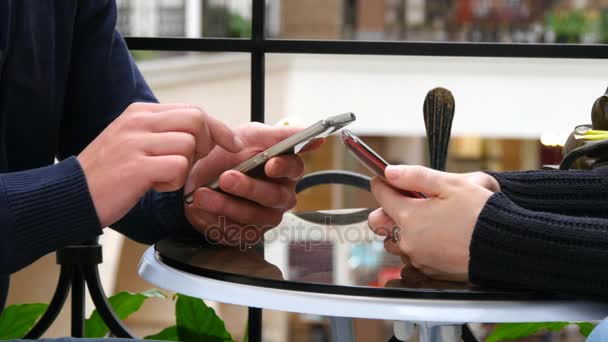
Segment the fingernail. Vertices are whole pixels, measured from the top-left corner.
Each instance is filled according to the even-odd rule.
[[[387,166],[385,170],[385,175],[387,179],[392,180],[396,180],[399,178],[400,168],[397,166]]]
[[[225,188],[225,190],[232,190],[236,185],[238,180],[236,176],[237,175],[235,175],[231,173],[227,173],[223,178],[223,188]]]
[[[235,147],[237,147],[239,149],[243,149],[245,145],[244,146],[244,142],[241,139],[241,138],[235,135],[233,140],[234,140]]]

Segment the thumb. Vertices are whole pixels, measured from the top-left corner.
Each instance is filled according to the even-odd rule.
[[[390,184],[398,188],[411,191],[422,192],[432,197],[438,197],[446,193],[449,178],[449,174],[421,166],[391,165],[386,168],[385,173],[385,177]]]

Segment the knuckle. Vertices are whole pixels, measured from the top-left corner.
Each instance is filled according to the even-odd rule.
[[[294,178],[299,180],[300,179],[304,176],[305,168],[304,162],[302,158],[298,155],[295,155],[294,162],[294,168],[293,168],[295,176]]]
[[[126,125],[130,128],[141,128],[147,121],[149,117],[147,114],[140,111],[134,111],[136,112],[131,112],[127,118],[126,119]]]
[[[234,191],[238,194],[245,197],[252,198],[256,197],[256,187],[254,181],[254,180],[247,178],[247,176],[243,177],[241,174],[240,178],[240,180],[236,182],[236,187],[235,185]]]
[[[407,225],[406,222],[408,222],[410,219],[410,215],[407,211],[403,210],[401,210],[397,215],[397,219],[399,222],[400,226],[402,226],[402,227]]]
[[[189,168],[189,159],[184,156],[175,156],[174,161],[173,161],[175,165],[174,166],[179,173],[180,174],[184,174],[188,172]]]
[[[285,207],[289,205],[292,200],[291,197],[291,193],[287,190],[281,187],[276,191],[276,195],[272,196],[269,197],[270,206],[275,207]]]
[[[402,241],[400,245],[400,249],[407,255],[410,257],[410,260],[414,260],[416,257],[416,253],[412,244],[407,242],[408,241]]]
[[[286,209],[290,210],[296,207],[298,201],[297,200],[296,196],[291,196],[289,201],[287,203]]]
[[[208,211],[214,214],[220,215],[224,215],[229,208],[229,207],[225,200],[221,199],[217,199],[219,200],[205,202],[205,206],[204,210]]]
[[[246,125],[252,129],[260,129],[265,127],[265,125],[261,123],[257,122],[252,122]]]
[[[196,105],[187,105],[190,107],[187,107],[193,109],[197,111],[200,117],[207,116],[208,116],[207,112],[201,107]]]
[[[413,176],[418,179],[423,179],[425,180],[429,178],[430,176],[430,169],[426,168],[422,166],[416,165],[418,166],[412,166],[412,167],[411,171]]]
[[[270,216],[269,224],[274,227],[278,226],[281,222],[283,218],[283,215],[280,213],[275,213]]]
[[[143,105],[143,103],[141,102],[135,102],[133,103],[132,103],[127,107],[125,111],[128,112],[132,112],[140,110],[140,109]]]
[[[255,222],[257,215],[255,211],[253,210],[244,210],[242,214],[242,219],[244,222],[242,223],[247,223],[247,224]]]
[[[196,139],[193,135],[189,134],[185,134],[184,143],[185,154],[186,156],[190,156],[195,152],[196,148]]]

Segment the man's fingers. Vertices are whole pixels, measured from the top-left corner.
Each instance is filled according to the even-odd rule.
[[[197,208],[192,208],[189,217],[193,221],[193,226],[204,235],[209,240],[215,243],[219,243],[226,246],[233,246],[252,245],[257,243],[262,240],[264,233],[269,229],[261,229],[253,225],[243,225],[225,217],[212,214]]]
[[[158,191],[175,191],[180,189],[184,185],[189,169],[189,161],[186,157],[177,155],[166,155],[162,156],[145,157],[145,162],[141,166],[140,170],[142,174],[147,173],[148,179],[152,180],[152,184],[149,185],[153,187]]]
[[[211,116],[201,110],[201,112],[205,119],[205,123],[207,124],[209,132],[213,140],[216,144],[229,151],[235,153],[240,151],[244,148],[244,144],[242,140],[236,135],[234,131],[227,126],[227,125]]]
[[[207,114],[199,108],[190,106],[181,108],[179,107],[167,109],[166,111],[140,114],[146,116],[145,120],[151,131],[159,133],[176,131],[181,132],[185,132],[195,135],[197,142],[197,153],[201,156],[205,155],[217,144],[231,152],[238,152],[244,147],[243,143],[233,130],[220,121]]]
[[[445,193],[451,179],[451,175],[447,173],[420,166],[414,166],[396,165],[394,166],[388,166],[385,171],[385,176],[389,183],[396,187],[401,189],[426,193],[428,195],[435,197],[440,196]]]
[[[370,228],[376,234],[382,236],[391,236],[393,228],[397,225],[392,218],[386,214],[382,208],[379,208],[369,214],[368,219],[368,224]]]
[[[371,182],[372,186],[372,193],[386,214],[395,220],[401,223],[399,218],[404,216],[408,209],[408,207],[421,200],[408,197],[401,194],[396,190],[377,177],[374,177]]]
[[[193,156],[196,144],[195,137],[191,134],[179,132],[167,132],[165,133],[157,133],[149,135],[145,141],[144,151],[149,155],[155,156],[172,155],[182,155],[190,160]]]
[[[289,154],[276,157],[269,160],[264,166],[266,175],[271,178],[286,178],[290,180],[296,181],[300,179],[303,175],[304,171],[304,163],[301,157],[293,154]]]
[[[249,124],[251,128],[249,131],[250,136],[249,140],[254,141],[257,146],[263,146],[267,148],[272,146],[302,130],[302,128],[293,126],[272,126],[261,124]]]
[[[191,108],[179,108],[171,108],[161,112],[137,112],[143,120],[145,122],[139,122],[137,121],[133,124],[143,126],[153,133],[176,132],[184,132],[197,136],[200,132],[200,128],[203,123],[204,119],[199,109],[190,107]]]
[[[153,113],[162,112],[175,109],[185,109],[194,108],[196,107],[190,104],[180,103],[165,103],[161,104],[157,103],[151,103],[138,102],[130,104],[126,111],[133,112],[148,112]]]
[[[263,229],[271,228],[276,226],[281,222],[283,214],[281,210],[265,207],[246,200],[240,199],[233,196],[224,194],[205,188],[200,188],[194,194],[194,201],[193,206],[218,216],[225,217],[240,224],[248,225],[255,224],[258,228]]]
[[[265,207],[281,209],[289,209],[295,206],[296,202],[295,193],[287,185],[275,183],[251,177],[236,171],[227,171],[220,176],[220,188],[226,192],[259,204]]]
[[[313,151],[319,148],[325,143],[326,139],[324,138],[314,138],[309,141],[298,153],[304,153]]]

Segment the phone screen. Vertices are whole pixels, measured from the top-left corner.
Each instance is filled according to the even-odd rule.
[[[341,140],[354,157],[371,171],[375,175],[386,181],[384,174],[385,168],[390,165],[377,153],[373,150],[360,139],[350,131],[345,129],[341,133]],[[428,196],[423,193],[400,189],[397,190],[409,197],[420,198],[427,198]]]

